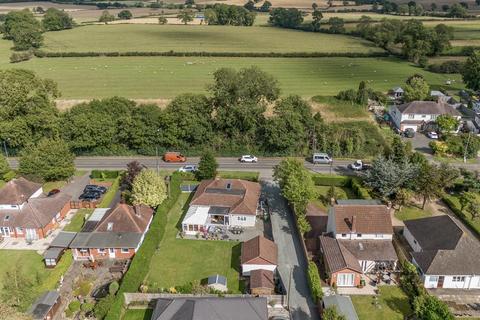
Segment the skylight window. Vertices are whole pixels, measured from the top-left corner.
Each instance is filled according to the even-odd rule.
[[[113,222],[109,222],[107,226],[107,230],[110,231],[114,230],[113,229]]]

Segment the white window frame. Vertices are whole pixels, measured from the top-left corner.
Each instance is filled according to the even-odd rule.
[[[129,253],[130,251],[130,249],[128,248],[121,248],[121,253]]]

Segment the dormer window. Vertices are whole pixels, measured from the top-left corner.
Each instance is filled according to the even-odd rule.
[[[107,225],[107,231],[112,231],[113,229],[113,222],[109,222]]]
[[[226,189],[229,190],[231,190],[231,183],[227,183],[226,185]]]
[[[5,215],[4,221],[9,221],[10,220],[10,216],[8,214],[6,217]]]

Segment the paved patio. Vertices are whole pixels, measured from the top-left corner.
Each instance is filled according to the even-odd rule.
[[[45,238],[33,241],[32,243],[28,243],[24,238],[5,238],[0,244],[0,249],[17,250],[36,250],[41,256],[53,240],[63,229],[71,220],[78,210],[76,209],[71,209],[67,214],[65,218],[60,222],[59,227],[54,230]]]

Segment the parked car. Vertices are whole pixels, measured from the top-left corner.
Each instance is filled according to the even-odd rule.
[[[330,164],[333,160],[328,154],[324,153],[314,153],[312,157],[312,162],[315,164]]]
[[[371,168],[371,165],[369,164],[364,163],[362,160],[356,160],[355,162],[349,165],[349,168],[355,171],[359,171],[366,170]]]
[[[404,137],[409,138],[413,138],[415,135],[415,130],[411,128],[406,128],[408,129],[405,129],[403,133]]]
[[[186,157],[182,154],[178,152],[166,152],[163,157],[163,160],[166,162],[186,162]]]
[[[427,133],[427,136],[431,139],[438,139],[438,135],[437,132],[431,131]]]
[[[53,196],[54,195],[60,193],[60,190],[58,189],[52,189],[52,190],[48,192],[47,197]]]
[[[258,162],[258,158],[254,156],[250,155],[242,155],[239,161],[243,163],[256,163]]]
[[[88,192],[92,191],[95,192],[99,192],[103,194],[104,193],[107,191],[107,188],[103,186],[95,185],[86,185],[83,192],[85,193]]]
[[[197,171],[197,167],[194,165],[186,165],[182,167],[177,170],[179,172],[193,172]]]
[[[81,195],[79,197],[80,200],[88,201],[92,201],[97,200],[101,197],[101,194],[96,192],[86,192],[88,193],[84,193]]]

